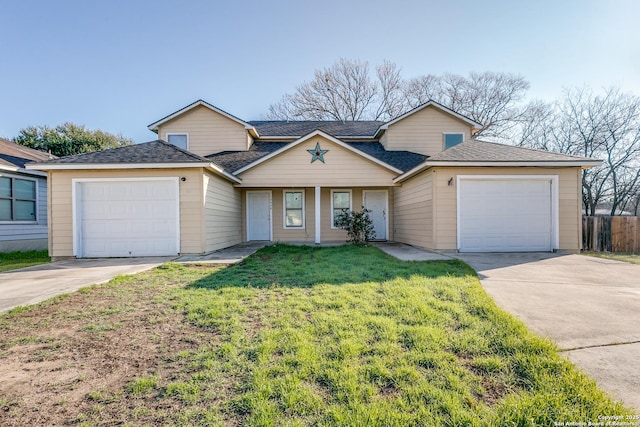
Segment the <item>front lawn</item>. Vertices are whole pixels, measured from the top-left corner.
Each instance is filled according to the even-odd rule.
[[[35,251],[0,253],[0,272],[5,271],[18,269],[48,263],[51,261],[47,250]]]
[[[566,422],[598,422],[598,417],[631,413],[606,397],[592,382],[558,354],[554,344],[532,335],[523,325],[497,308],[481,287],[473,271],[460,261],[401,262],[373,248],[342,247],[318,248],[275,245],[263,249],[240,264],[229,268],[167,264],[149,272],[125,277],[0,317],[0,424],[153,425],[347,426],[468,425],[543,426]]]

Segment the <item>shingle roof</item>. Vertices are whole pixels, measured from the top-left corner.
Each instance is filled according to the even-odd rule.
[[[206,158],[221,166],[226,170],[232,172],[241,168],[289,144],[289,142],[254,142],[248,151],[226,151],[206,156]]]
[[[125,164],[166,163],[209,163],[209,160],[168,143],[161,140],[157,140],[149,142],[131,145],[94,152],[69,156],[38,163],[55,164],[112,164],[121,163]]]
[[[56,157],[47,153],[17,144],[2,138],[0,138],[0,164],[2,165],[19,168],[24,168],[24,164],[34,161],[41,161],[48,160]]]
[[[379,121],[252,121],[247,122],[256,128],[261,138],[272,137],[288,137],[297,138],[310,133],[316,130],[321,130],[338,138],[361,137],[367,137],[372,138],[377,130],[383,123]]]
[[[592,162],[594,159],[551,152],[547,151],[531,149],[496,143],[476,140],[468,140],[433,156],[428,159],[429,162],[569,162],[574,161],[578,164],[587,161]]]
[[[382,161],[403,171],[406,171],[416,166],[429,157],[427,156],[407,151],[388,151],[378,142],[347,142],[347,144]]]
[[[290,144],[290,142],[254,142],[249,151],[227,151],[206,156],[206,158],[211,160],[220,165],[229,171],[235,171],[254,162],[265,156]],[[409,170],[424,161],[428,157],[423,155],[406,151],[387,151],[379,142],[346,142],[346,144],[381,161],[399,169],[403,171]]]

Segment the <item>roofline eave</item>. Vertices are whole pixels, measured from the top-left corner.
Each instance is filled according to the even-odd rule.
[[[406,172],[400,175],[393,180],[395,184],[406,180],[416,175],[424,170],[434,167],[579,167],[586,169],[600,166],[603,162],[599,160],[551,161],[431,161],[427,160]]]

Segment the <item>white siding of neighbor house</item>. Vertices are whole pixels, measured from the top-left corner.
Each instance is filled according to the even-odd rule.
[[[37,176],[15,173],[2,173],[1,175],[21,178],[36,179],[37,193],[37,221],[34,223],[0,223],[0,252],[19,251],[42,249],[47,249],[48,226],[47,228],[48,221],[47,202],[48,198],[46,178]]]
[[[328,140],[320,135],[302,143],[239,174],[242,181],[241,187],[309,187],[320,186],[325,187],[350,185],[355,187],[360,186],[393,186],[392,180],[398,175],[394,172]],[[323,150],[329,150],[324,156],[325,164],[318,160],[311,164],[312,155],[306,150],[314,149],[318,142]]]
[[[180,211],[180,253],[185,254],[204,253],[203,220],[204,205],[203,194],[203,168],[186,168],[184,169],[141,169],[107,170],[65,170],[51,171],[49,175],[50,196],[49,235],[49,254],[53,257],[73,257],[73,251],[72,178],[134,178],[157,177],[184,177],[186,181],[179,181]]]
[[[389,126],[381,138],[380,142],[388,150],[405,150],[432,156],[444,150],[444,133],[464,133],[464,141],[471,137],[471,125],[435,107],[428,106]]]
[[[208,108],[200,105],[185,113],[161,125],[158,130],[158,137],[166,142],[168,133],[188,133],[188,150],[198,155],[204,156],[223,151],[231,150],[233,151],[246,150],[251,139],[243,125]]]
[[[457,187],[448,185],[450,178],[454,184],[458,175],[558,175],[559,227],[559,250],[579,251],[581,247],[581,180],[581,167],[567,168],[554,168],[532,167],[514,168],[505,167],[501,168],[434,168],[434,231],[433,248],[441,250],[457,250]],[[425,173],[429,173],[428,169]]]
[[[231,246],[242,242],[241,207],[241,191],[233,187],[231,183],[224,179],[210,173],[206,172],[204,176],[204,198],[205,196],[203,232],[205,237],[205,252],[209,252]]]
[[[394,205],[395,211],[394,217],[395,221],[395,240],[420,247],[433,248],[433,197],[432,188],[433,174],[429,170],[403,183],[401,187],[394,189],[395,197]]]

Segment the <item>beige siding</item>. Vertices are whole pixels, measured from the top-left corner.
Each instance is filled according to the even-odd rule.
[[[49,176],[50,201],[49,230],[49,239],[50,255],[54,257],[73,257],[73,223],[72,200],[72,178],[132,178],[155,177],[185,177],[186,181],[180,181],[180,253],[204,253],[203,231],[203,190],[202,183],[203,171],[199,168],[191,169],[119,170],[94,170],[52,171]]]
[[[402,187],[394,189],[395,196],[394,205],[395,232],[394,236],[396,241],[427,248],[433,248],[433,198],[432,189],[433,173],[426,171],[426,172],[403,183]]]
[[[354,186],[392,186],[392,180],[397,174],[365,158],[322,137],[318,136],[302,143],[238,175],[243,181],[241,187],[286,187],[343,186],[347,183]],[[324,156],[325,164],[318,160],[311,164],[311,155],[307,150],[314,149],[318,142],[323,150],[329,150]]]
[[[204,213],[204,238],[205,252],[209,252],[231,246],[242,242],[241,227],[241,213],[240,190],[233,187],[231,183],[224,179],[210,173],[206,172],[204,176],[204,192],[205,196]]]
[[[436,168],[434,182],[434,202],[435,208],[434,235],[433,248],[443,250],[457,250],[457,226],[456,187],[448,185],[449,178],[453,178],[454,184],[458,175],[558,175],[559,225],[559,250],[576,251],[581,248],[581,215],[580,168],[504,168]]]
[[[272,214],[273,240],[281,242],[303,242],[311,244],[315,243],[315,187],[290,187],[286,188],[257,188],[243,191],[242,196],[242,230],[243,241],[246,241],[246,191],[271,191],[272,197]],[[321,211],[320,215],[321,225],[321,242],[339,242],[346,241],[348,237],[344,230],[331,228],[331,190],[351,190],[352,204],[352,210],[360,210],[363,203],[363,188],[326,187],[321,189]],[[283,200],[284,190],[303,190],[305,194],[305,226],[301,229],[288,229],[284,228]],[[393,200],[392,191],[389,191],[389,198],[388,205],[390,210],[389,217],[389,240],[393,239]],[[373,189],[390,190],[382,187]]]
[[[387,150],[406,150],[432,156],[443,151],[444,133],[464,133],[464,140],[469,139],[472,127],[463,121],[434,107],[429,106],[388,127],[380,140]]]
[[[234,121],[203,106],[199,106],[159,126],[158,135],[160,139],[167,140],[167,133],[187,133],[189,140],[189,151],[202,156],[228,150],[247,150],[249,138],[248,134],[243,125]]]

